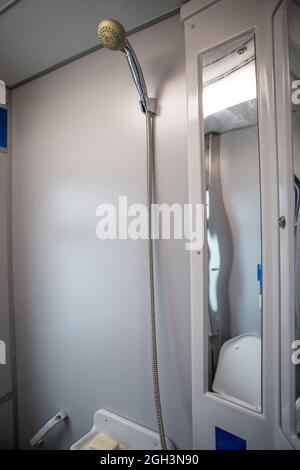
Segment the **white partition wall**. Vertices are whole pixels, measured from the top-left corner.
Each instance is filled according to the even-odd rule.
[[[20,448],[28,448],[31,437],[60,409],[67,409],[70,418],[68,427],[62,424],[50,433],[44,443],[44,449],[66,449],[90,430],[95,412],[102,407],[156,430],[151,375],[146,246],[144,240],[98,240],[96,236],[96,209],[103,201],[118,205],[118,195],[128,195],[129,201],[145,202],[146,174],[145,119],[139,108],[135,87],[123,55],[102,49],[12,91],[13,107],[12,125],[14,277],[19,396]],[[131,41],[141,62],[151,95],[159,97],[159,115],[156,120],[156,154],[155,173],[157,202],[188,202],[187,190],[184,37],[180,17],[176,16],[131,36]],[[192,447],[191,410],[189,280],[189,257],[183,240],[162,241],[157,244],[157,302],[162,400],[167,434],[179,448],[187,449]]]
[[[188,106],[188,150],[190,203],[205,203],[207,186],[205,165],[203,104],[202,93],[203,82],[202,75],[203,58],[205,54],[232,41],[237,41],[246,35],[253,35],[255,43],[256,59],[257,105],[260,169],[262,273],[261,338],[262,347],[261,364],[262,369],[261,382],[261,410],[255,410],[243,405],[237,400],[229,400],[213,392],[209,382],[209,342],[208,335],[209,325],[207,288],[208,284],[207,268],[208,248],[206,243],[200,252],[191,255],[192,355],[193,397],[193,425],[194,449],[218,449],[218,431],[243,443],[245,449],[278,449],[290,447],[280,428],[281,417],[280,390],[280,361],[279,254],[278,168],[277,161],[276,120],[274,95],[273,32],[273,17],[280,3],[280,0],[221,0],[217,1],[201,0],[193,0],[182,7],[181,17],[185,27]],[[246,382],[249,364],[244,362],[240,374],[240,380]],[[244,53],[242,49],[237,52]]]
[[[299,366],[292,361],[292,354],[297,347],[294,343],[296,339],[299,348],[299,312],[296,298],[299,294],[299,284],[298,269],[299,257],[297,236],[298,228],[298,219],[295,213],[294,178],[299,176],[299,99],[293,103],[293,93],[300,85],[297,68],[300,64],[300,60],[293,60],[290,48],[292,40],[296,40],[293,45],[299,49],[300,45],[299,31],[300,25],[300,6],[292,10],[295,3],[291,0],[283,0],[274,18],[274,44],[276,49],[275,62],[277,121],[278,145],[279,202],[280,213],[285,219],[285,227],[280,232],[280,255],[281,277],[280,289],[281,313],[281,333],[280,337],[281,347],[281,379],[280,383],[281,397],[281,417],[283,431],[294,448],[300,449],[300,437],[299,433],[300,419],[299,380]]]

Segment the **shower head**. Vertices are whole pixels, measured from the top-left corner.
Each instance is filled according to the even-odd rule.
[[[98,34],[100,41],[103,46],[108,48],[114,51],[119,51],[123,50],[126,42],[126,35],[124,27],[120,23],[115,20],[107,19],[100,22],[98,26]]]
[[[121,51],[125,54],[132,76],[140,98],[140,104],[143,112],[149,112],[156,115],[156,108],[157,106],[156,99],[148,97],[147,89],[142,71],[139,63],[134,51],[126,37],[125,29],[117,20],[107,19],[100,22],[98,26],[98,34],[101,44],[108,49],[115,51]]]

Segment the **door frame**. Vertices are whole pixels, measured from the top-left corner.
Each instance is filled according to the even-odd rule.
[[[249,449],[261,449],[290,448],[280,429],[281,414],[280,409],[280,351],[279,342],[280,330],[279,289],[279,235],[278,222],[279,212],[275,92],[274,73],[273,16],[281,0],[192,0],[181,8],[181,18],[185,27],[188,128],[188,154],[189,202],[194,205],[205,202],[205,183],[204,140],[202,108],[202,87],[201,56],[206,51],[243,34],[254,31],[256,40],[256,63],[257,71],[259,138],[261,177],[262,245],[262,260],[264,285],[263,294],[262,341],[262,357],[263,383],[262,396],[263,410],[261,414],[222,399],[207,391],[208,312],[207,303],[207,241],[201,251],[190,253],[191,279],[192,371],[193,444],[194,449],[215,449],[215,426],[220,427],[245,438]],[[234,11],[234,15],[228,15],[228,11]],[[214,28],[206,26],[214,24]]]
[[[293,177],[292,115],[290,89],[290,69],[288,35],[288,9],[294,2],[290,0],[283,0],[274,17],[274,48],[277,54],[274,54],[276,103],[278,160],[279,215],[286,218],[286,227],[280,230],[279,240],[280,244],[280,333],[281,403],[281,423],[283,432],[294,448],[300,449],[300,441],[296,433],[296,417],[295,368],[291,360],[292,350],[291,345],[295,338],[295,288],[294,265],[295,254],[294,245],[294,202],[292,189],[294,184]]]

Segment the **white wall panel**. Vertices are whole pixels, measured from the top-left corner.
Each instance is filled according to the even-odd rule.
[[[232,337],[245,333],[252,333],[261,334],[261,311],[259,307],[259,284],[257,280],[257,265],[261,263],[261,224],[260,201],[260,182],[258,144],[258,132],[256,126],[222,134],[220,141],[220,168],[223,198],[231,229],[233,245],[233,256],[229,287],[230,315],[230,332]]]
[[[118,196],[127,194],[130,202],[145,202],[146,179],[145,120],[138,107],[137,94],[123,54],[101,50],[14,91],[13,98],[13,232],[21,448],[27,448],[30,436],[62,406],[69,411],[71,421],[67,429],[56,429],[47,439],[45,448],[66,448],[90,428],[94,412],[102,407],[155,429],[150,357],[150,325],[149,320],[146,245],[144,241],[100,241],[96,239],[96,207],[102,202],[117,203]],[[159,100],[159,114],[155,125],[156,137],[155,187],[158,202],[187,202],[186,121],[186,100],[183,29],[177,16],[132,36],[131,41],[141,62],[151,95],[156,94]],[[192,446],[190,349],[189,258],[184,241],[162,241],[157,246],[157,304],[162,402],[167,433],[180,448],[188,448]]]

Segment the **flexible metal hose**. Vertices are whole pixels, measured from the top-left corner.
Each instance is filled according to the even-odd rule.
[[[5,12],[10,8],[20,1],[21,0],[9,0],[1,7],[0,8],[0,14],[1,14]]]
[[[146,111],[147,152],[147,197],[148,219],[148,248],[149,270],[150,303],[151,323],[151,336],[152,358],[152,376],[154,392],[154,397],[156,417],[160,439],[161,447],[163,450],[167,450],[167,446],[161,406],[158,365],[157,344],[156,323],[155,300],[154,275],[153,244],[152,233],[152,211],[153,189],[153,158],[154,154],[153,129],[153,115]]]

